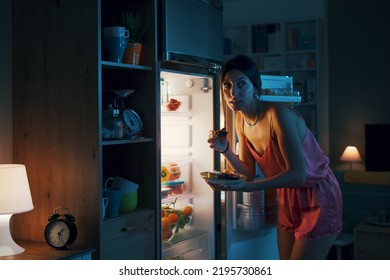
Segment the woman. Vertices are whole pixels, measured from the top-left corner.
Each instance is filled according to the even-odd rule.
[[[342,230],[342,203],[341,194],[338,182],[329,167],[329,160],[323,153],[319,145],[302,118],[294,109],[282,103],[261,102],[258,97],[261,89],[260,73],[254,61],[245,55],[239,55],[226,62],[221,70],[221,93],[225,104],[235,113],[234,124],[239,146],[239,157],[232,151],[226,138],[215,131],[211,131],[208,140],[210,147],[223,154],[231,166],[239,173],[247,176],[247,181],[225,187],[225,190],[246,192],[277,189],[278,201],[278,218],[277,235],[280,259],[325,259],[337,235]],[[257,162],[265,178],[255,180],[255,166]]]

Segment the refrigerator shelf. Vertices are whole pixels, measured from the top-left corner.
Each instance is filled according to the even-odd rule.
[[[301,101],[301,97],[299,96],[294,96],[270,95],[261,95],[260,98],[261,101],[270,102],[279,102],[296,103],[300,103]]]

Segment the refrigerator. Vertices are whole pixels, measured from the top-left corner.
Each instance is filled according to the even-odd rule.
[[[162,176],[161,185],[162,190],[168,188],[170,192],[167,197],[161,193],[161,208],[168,207],[173,208],[178,211],[187,206],[192,206],[192,214],[188,223],[181,223],[182,228],[175,229],[175,235],[171,237],[171,228],[166,229],[163,217],[160,225],[161,237],[161,259],[217,259],[217,244],[220,239],[215,237],[219,232],[220,219],[216,210],[219,198],[205,182],[199,174],[204,171],[219,169],[218,155],[210,148],[207,142],[209,130],[219,128],[220,121],[218,76],[220,67],[223,62],[223,32],[222,7],[213,1],[191,0],[161,0],[160,5],[160,25],[161,37],[159,41],[160,81],[161,85],[159,97],[161,102],[160,127],[160,151],[162,174],[170,173],[170,178]],[[181,212],[176,212],[180,217],[183,222]]]
[[[160,73],[161,133],[161,162],[162,174],[161,187],[170,189],[169,195],[161,199],[161,209],[177,210],[179,212],[187,206],[192,207],[192,213],[189,221],[181,228],[176,228],[172,239],[162,236],[162,259],[279,259],[276,236],[277,204],[276,191],[268,192],[261,191],[253,192],[225,192],[213,191],[199,174],[204,171],[222,170],[229,167],[222,156],[212,149],[207,142],[210,129],[219,129],[225,125],[225,118],[221,107],[220,90],[218,80],[219,68],[165,61],[161,65]],[[284,76],[263,76],[263,89],[291,90],[292,78]],[[230,143],[235,144],[234,129],[228,129],[230,133]],[[257,176],[262,177],[261,170],[257,169]],[[164,179],[166,172],[169,178]],[[235,148],[236,153],[240,152]]]
[[[159,57],[160,64],[159,75],[161,87],[158,97],[160,101],[160,136],[161,198],[161,220],[160,227],[161,259],[199,260],[206,259],[278,259],[276,235],[276,209],[275,194],[260,192],[246,193],[213,191],[199,174],[205,171],[223,170],[228,167],[223,157],[208,146],[207,140],[210,130],[222,128],[225,124],[225,117],[222,110],[218,77],[220,68],[223,63],[223,43],[222,8],[211,4],[216,1],[189,0],[162,0],[161,5],[161,35]],[[179,214],[182,228],[169,228],[163,219],[171,212]],[[283,87],[287,77],[268,77],[270,87]],[[192,211],[190,217],[183,223],[181,211],[190,205]],[[233,129],[228,128],[231,147],[235,147],[236,140]],[[202,18],[194,19],[193,14],[201,14]],[[258,176],[262,176],[259,169]]]

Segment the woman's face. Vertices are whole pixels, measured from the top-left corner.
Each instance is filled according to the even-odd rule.
[[[236,69],[234,69],[227,72],[223,78],[222,83],[222,90],[224,98],[230,109],[234,111],[239,111],[249,105],[253,100],[254,95],[256,90],[253,84],[249,78],[242,72]]]

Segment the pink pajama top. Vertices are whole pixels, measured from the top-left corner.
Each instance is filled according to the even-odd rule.
[[[341,232],[342,226],[342,198],[339,184],[332,172],[329,166],[329,160],[324,154],[317,141],[308,128],[306,134],[301,143],[306,164],[306,179],[303,185],[293,187],[277,189],[278,201],[278,229],[294,233],[297,240],[305,240],[316,239]],[[286,167],[277,140],[271,137],[263,156],[257,154],[249,140],[246,140],[246,144],[265,177],[270,177],[285,171]]]

